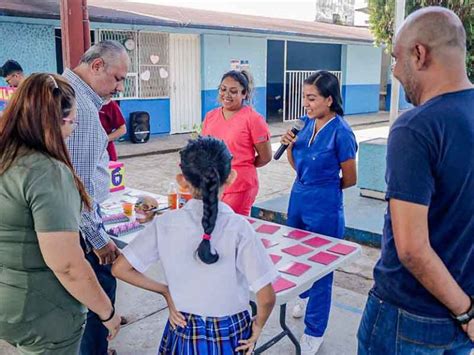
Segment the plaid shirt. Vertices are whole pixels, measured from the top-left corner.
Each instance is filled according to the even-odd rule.
[[[93,207],[91,211],[83,210],[81,221],[80,230],[88,245],[96,249],[101,249],[111,240],[103,228],[99,205],[109,197],[109,179],[108,164],[109,160],[107,151],[108,137],[101,125],[98,113],[103,101],[92,88],[71,70],[67,68],[63,74],[75,90],[77,106],[77,119],[78,125],[66,142],[71,156],[72,163],[76,172],[81,179],[93,201]]]

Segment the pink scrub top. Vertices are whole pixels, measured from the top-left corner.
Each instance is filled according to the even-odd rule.
[[[202,135],[212,136],[220,139],[224,141],[233,156],[232,163],[232,167],[238,174],[235,182],[225,190],[225,193],[231,193],[244,191],[250,188],[258,187],[258,180],[256,168],[254,164],[256,154],[255,145],[261,143],[269,141],[270,137],[270,133],[269,128],[264,118],[249,106],[244,106],[228,120],[223,117],[222,107],[217,108],[207,113],[203,124]]]

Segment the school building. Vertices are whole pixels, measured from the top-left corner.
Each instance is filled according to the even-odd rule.
[[[151,134],[171,134],[189,132],[199,126],[207,111],[217,106],[217,90],[222,74],[233,68],[248,68],[254,76],[255,87],[253,105],[267,120],[293,120],[303,113],[301,105],[303,80],[315,70],[330,70],[340,78],[345,111],[348,115],[375,112],[384,106],[385,96],[390,87],[386,80],[388,63],[382,64],[383,50],[373,46],[373,39],[368,29],[330,24],[270,18],[111,0],[88,0],[92,43],[109,38],[121,42],[128,51],[131,61],[125,92],[117,98],[125,117],[129,117],[131,112],[144,111],[151,115]],[[0,3],[0,63],[13,58],[21,64],[27,74],[40,71],[62,73],[62,57],[59,2],[52,0],[11,0]]]

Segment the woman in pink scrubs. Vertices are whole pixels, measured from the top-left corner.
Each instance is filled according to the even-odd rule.
[[[251,207],[254,202],[258,192],[258,180],[256,168],[261,167],[270,162],[271,158],[270,132],[264,118],[249,106],[251,91],[251,77],[247,72],[232,70],[223,75],[218,91],[218,98],[221,106],[207,113],[203,124],[202,135],[209,135],[223,140],[233,155],[232,167],[237,173],[237,180],[225,190],[222,199],[226,203],[237,213],[249,216]]]

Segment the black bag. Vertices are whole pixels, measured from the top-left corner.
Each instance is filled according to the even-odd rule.
[[[130,127],[130,138],[133,143],[145,143],[149,140],[150,136],[150,116],[147,112],[141,111],[137,111],[139,112],[134,112],[130,113],[130,119],[129,123]]]

